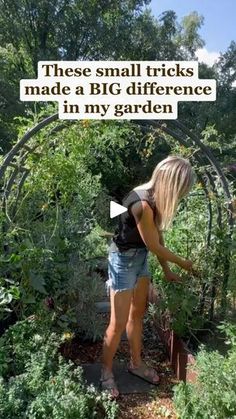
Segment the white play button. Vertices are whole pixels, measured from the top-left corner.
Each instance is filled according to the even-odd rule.
[[[127,208],[113,201],[110,201],[110,218],[113,218],[127,211]]]

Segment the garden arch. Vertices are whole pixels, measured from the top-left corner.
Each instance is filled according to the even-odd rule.
[[[229,275],[230,257],[230,241],[232,240],[233,224],[234,224],[232,199],[227,178],[222,170],[220,165],[210,150],[199,138],[195,133],[191,131],[188,127],[178,120],[165,121],[161,120],[137,120],[132,122],[138,124],[144,131],[151,131],[155,133],[164,133],[171,137],[181,145],[188,147],[193,146],[197,147],[191,158],[192,162],[200,166],[204,169],[202,174],[198,174],[207,201],[208,215],[207,245],[210,246],[211,238],[213,211],[211,199],[208,193],[213,192],[216,197],[218,197],[217,187],[215,181],[216,176],[221,184],[225,199],[224,207],[226,207],[227,213],[227,237],[229,245],[225,252],[225,268],[224,283],[221,288],[226,290],[224,298],[226,299],[226,292]],[[50,136],[59,131],[68,127],[72,122],[60,121],[56,113],[44,119],[26,132],[12,148],[4,158],[0,167],[0,181],[1,191],[0,198],[2,210],[9,222],[14,218],[20,198],[23,185],[30,172],[26,165],[27,159],[30,155],[34,155],[36,159],[40,159],[40,154],[37,150],[40,144],[32,141],[39,132],[45,128],[56,122],[47,135]],[[217,224],[220,229],[223,222],[222,220],[223,206],[217,198]],[[14,186],[14,198],[11,202],[11,213],[9,213],[8,202],[12,194],[13,184]],[[5,232],[8,227],[8,221],[4,227]],[[211,288],[214,295],[214,281]],[[202,293],[204,301],[204,283]]]
[[[147,121],[140,120],[134,121],[147,130],[151,128],[155,131],[162,131],[170,136],[183,146],[188,147],[192,145],[199,147],[194,154],[194,158],[197,163],[202,166],[210,165],[213,170],[218,177],[222,187],[226,200],[228,215],[228,224],[231,232],[234,223],[233,218],[233,212],[232,197],[229,188],[228,181],[221,168],[219,163],[209,149],[198,137],[195,133],[194,133],[178,120],[165,121],[159,120],[151,120]],[[24,165],[29,155],[33,154],[39,157],[41,156],[37,153],[37,144],[32,147],[29,144],[31,139],[44,128],[56,121],[59,121],[57,112],[56,113],[44,119],[28,131],[12,148],[5,157],[0,167],[0,177],[2,209],[6,212],[7,198],[9,198],[13,184],[18,179],[18,191],[16,200],[18,201],[21,189],[29,171]],[[217,194],[214,178],[210,172],[205,169],[205,175],[209,182],[208,186],[203,178],[201,178],[206,194],[209,187]],[[60,123],[60,124],[52,129],[50,135],[69,126],[68,123]],[[6,177],[6,172],[8,168],[12,169]],[[219,210],[219,224],[220,222],[220,207]],[[209,204],[209,212],[211,211]]]

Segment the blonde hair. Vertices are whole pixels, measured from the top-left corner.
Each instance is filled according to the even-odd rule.
[[[194,182],[194,172],[188,160],[178,156],[168,156],[167,158],[158,163],[153,172],[151,179],[149,183],[151,188],[153,201],[154,201],[157,211],[156,221],[159,228],[163,230],[169,227],[175,215],[178,206],[179,200],[189,192]]]

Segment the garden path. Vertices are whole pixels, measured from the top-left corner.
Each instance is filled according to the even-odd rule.
[[[114,373],[121,393],[118,402],[120,409],[119,419],[159,419],[163,418],[176,419],[172,402],[173,387],[177,382],[172,370],[164,347],[158,338],[155,328],[148,316],[144,322],[144,343],[145,351],[143,355],[145,362],[157,370],[161,378],[160,385],[156,386],[151,385],[140,379],[133,376],[126,371],[126,367],[129,357],[129,349],[127,340],[124,335],[117,352],[114,364]],[[101,360],[102,341],[93,342],[89,341],[83,343],[77,336],[70,341],[66,342],[62,348],[62,352],[65,357],[75,362],[75,364],[83,367],[88,383],[94,383],[97,387],[99,379]],[[98,315],[101,315],[104,321],[104,328],[108,324],[109,316],[109,303],[104,301],[97,304]]]

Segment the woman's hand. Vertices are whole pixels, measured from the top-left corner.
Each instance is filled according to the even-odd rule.
[[[193,262],[187,259],[183,259],[179,265],[181,268],[189,272],[191,272],[193,269]]]
[[[131,210],[132,213],[135,218],[138,230],[143,241],[149,250],[158,257],[159,260],[162,260],[162,262],[171,262],[176,264],[185,269],[184,264],[186,261],[181,257],[177,255],[161,244],[162,240],[160,238],[158,230],[154,222],[153,215],[153,211],[149,205],[146,201],[141,201],[133,204]]]
[[[175,273],[170,270],[169,269],[166,273],[165,271],[165,279],[170,282],[181,283],[182,281],[181,277]]]
[[[191,274],[195,276],[201,276],[201,272],[196,268],[193,266],[193,262],[189,260],[185,259],[179,266],[183,269],[187,271]]]

